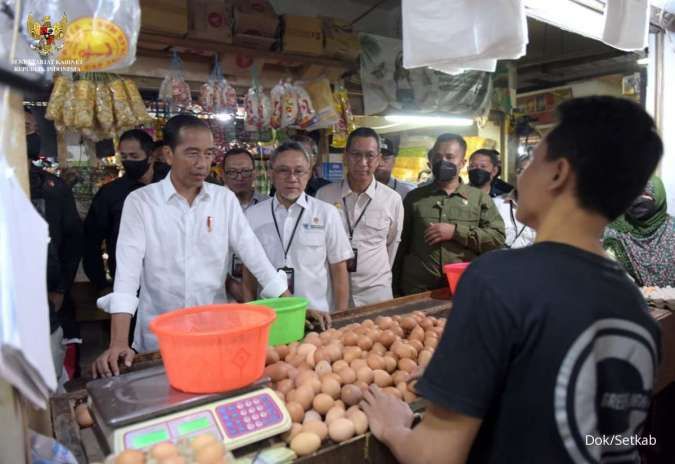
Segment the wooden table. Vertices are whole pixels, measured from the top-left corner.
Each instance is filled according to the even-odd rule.
[[[82,378],[71,382],[66,386],[70,393],[51,398],[52,416],[56,439],[71,449],[80,463],[103,461],[105,453],[91,428],[80,430],[74,418],[73,408],[76,402],[87,398],[85,386],[89,378]],[[669,393],[675,381],[675,316],[669,312],[655,312],[654,315],[661,326],[663,337],[662,361],[658,373],[655,398],[649,420],[650,432],[656,435],[665,442],[675,443],[669,436],[673,434],[671,424],[674,408],[673,394]],[[418,310],[435,316],[446,316],[452,305],[447,291],[435,291],[401,298],[378,304],[355,309],[334,315],[332,324],[338,328],[381,315],[392,315],[409,313]],[[296,460],[304,464],[352,464],[364,462],[373,463],[392,463],[396,462],[389,450],[368,433],[339,444],[328,442],[316,454]],[[162,361],[158,352],[138,355],[129,369],[123,368],[123,372],[139,370],[154,366]],[[256,452],[271,446],[279,445],[280,441],[278,436],[235,451],[237,457]],[[646,452],[654,455],[644,460],[649,464],[671,461],[662,460],[660,450],[651,449]],[[424,410],[425,402],[422,398],[411,404],[413,410],[420,413]],[[662,403],[667,409],[667,414],[657,414]],[[654,419],[660,417],[659,421]]]

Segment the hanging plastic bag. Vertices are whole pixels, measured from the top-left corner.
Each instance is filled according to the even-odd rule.
[[[183,67],[182,62],[178,54],[174,52],[172,58],[167,76],[164,79],[160,86],[159,99],[169,104],[172,111],[178,111],[189,108],[192,105],[191,90],[184,78]]]
[[[259,112],[260,108],[258,95],[254,88],[250,88],[247,92],[244,102],[245,112],[246,113],[245,120],[245,130],[250,132],[254,132],[257,130],[260,120],[260,116]]]
[[[61,128],[62,131],[73,127],[74,123],[75,109],[75,90],[74,83],[68,86],[64,102],[63,109],[63,114],[62,125],[56,125],[57,129]]]
[[[284,83],[284,93],[282,103],[282,111],[281,128],[285,128],[295,124],[298,117],[298,113],[299,109],[298,104],[298,96],[294,86],[289,82]]]
[[[307,91],[301,85],[295,85],[294,89],[298,98],[298,115],[296,123],[302,130],[317,122],[318,118],[310,97]]]
[[[317,120],[305,129],[309,131],[325,128],[329,128],[338,123],[339,116],[335,108],[335,103],[328,79],[323,78],[301,83],[309,95],[317,114]]]
[[[87,78],[83,78],[74,83],[75,91],[75,97],[74,108],[75,112],[74,117],[74,127],[80,129],[93,129],[94,125],[95,95],[95,86],[93,82]]]
[[[63,110],[64,104],[69,87],[72,86],[72,80],[68,77],[61,75],[55,76],[52,93],[51,93],[50,97],[45,115],[46,119],[52,120],[56,124],[62,123],[63,119]]]
[[[152,119],[148,113],[143,99],[134,81],[130,79],[124,79],[123,81],[127,92],[132,110],[137,122],[137,125],[142,125],[150,123]]]
[[[283,115],[282,107],[282,103],[284,96],[284,87],[281,81],[272,88],[270,97],[271,105],[271,117],[270,126],[275,129],[279,129],[281,127],[282,113]]]
[[[237,96],[236,91],[232,85],[225,79],[223,79],[220,86],[221,96],[221,108],[222,112],[229,114],[235,115],[237,112]]]
[[[127,67],[134,63],[141,20],[141,10],[138,0],[32,0],[22,4],[20,23],[23,27],[23,38],[31,45],[30,56],[16,56],[16,58],[38,59],[43,58],[39,53],[44,52],[54,59],[73,62],[66,65],[77,67],[79,72],[109,70]],[[48,40],[41,35],[45,17],[50,17],[53,34]]]
[[[109,85],[113,100],[113,107],[117,130],[124,130],[132,127],[136,124],[136,119],[131,108],[125,86],[122,80],[118,78],[112,81]]]
[[[109,88],[106,82],[102,81],[98,81],[96,84],[96,120],[102,131],[103,132],[108,135],[112,135],[114,128],[114,118],[112,96]]]
[[[213,67],[207,81],[200,87],[199,104],[205,112],[214,112],[216,107],[220,104],[220,95],[217,83],[222,77],[222,71],[220,67],[217,55],[216,55]]]
[[[347,139],[349,133],[354,130],[355,126],[347,91],[342,83],[337,83],[334,91],[335,104],[338,111],[339,117],[338,123],[333,128],[333,137],[332,146],[339,148],[345,147]]]

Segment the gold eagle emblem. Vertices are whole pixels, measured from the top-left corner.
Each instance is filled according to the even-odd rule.
[[[53,53],[62,49],[66,29],[68,25],[68,19],[65,12],[60,21],[53,23],[50,16],[44,16],[41,22],[29,14],[27,20],[27,25],[28,31],[33,41],[31,48],[37,51],[43,57],[48,57]]]

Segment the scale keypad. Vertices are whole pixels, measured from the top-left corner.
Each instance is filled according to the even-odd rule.
[[[282,413],[276,404],[266,392],[258,395],[220,405],[216,409],[217,415],[228,438],[232,439],[264,429],[282,422],[283,418]]]

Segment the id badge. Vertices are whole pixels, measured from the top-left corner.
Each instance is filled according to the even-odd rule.
[[[349,273],[352,273],[357,271],[357,267],[358,249],[354,248],[352,248],[353,253],[354,257],[347,260],[347,269]]]
[[[243,275],[242,266],[242,262],[238,257],[237,255],[233,255],[232,262],[231,276],[235,278],[241,279]]]
[[[288,291],[292,294],[294,294],[294,269],[292,268],[287,267],[283,267],[278,269],[286,273],[287,279]]]

